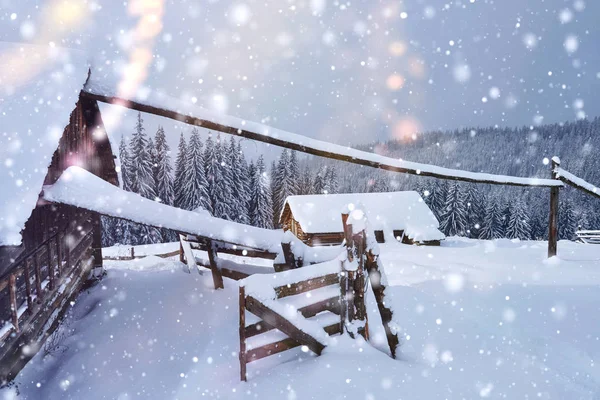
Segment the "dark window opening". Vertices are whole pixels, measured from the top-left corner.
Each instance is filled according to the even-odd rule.
[[[394,230],[393,233],[395,239],[401,242],[402,240],[404,235],[404,231],[402,230]]]
[[[382,230],[375,230],[374,232],[377,243],[384,243],[384,234]]]

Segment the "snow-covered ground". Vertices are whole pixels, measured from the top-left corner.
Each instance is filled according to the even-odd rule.
[[[545,262],[545,243],[500,241],[488,242],[451,238],[438,248],[391,244],[382,246],[382,257],[390,284],[389,295],[405,332],[399,361],[368,344],[341,337],[318,358],[297,349],[249,365],[249,382],[239,382],[237,283],[226,279],[224,290],[213,291],[211,275],[185,274],[179,262],[151,256],[136,261],[107,261],[108,277],[79,297],[62,329],[64,338],[45,358],[43,349],[20,373],[13,388],[0,393],[10,399],[17,389],[22,399],[195,399],[199,398],[320,399],[454,399],[498,398],[517,399],[597,399],[600,395],[600,327],[595,317],[600,314],[600,246],[559,242],[559,258]],[[382,330],[371,313],[370,325],[376,346],[383,349]]]

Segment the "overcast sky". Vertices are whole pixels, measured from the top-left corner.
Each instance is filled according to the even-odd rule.
[[[600,2],[593,0],[462,0],[348,1],[312,0],[172,1],[165,1],[158,23],[148,32],[152,57],[143,87],[162,90],[177,98],[225,113],[265,123],[294,132],[347,145],[394,138],[410,139],[414,132],[470,126],[512,126],[564,121],[600,115]],[[0,0],[0,40],[45,43],[86,50],[96,61],[120,69],[132,56],[135,29],[139,29],[140,17],[132,11],[132,3],[113,1],[52,1]],[[132,131],[129,117],[117,129],[120,133]],[[165,123],[173,131],[181,129],[173,123]]]

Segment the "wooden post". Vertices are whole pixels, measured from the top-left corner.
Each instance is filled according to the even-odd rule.
[[[224,289],[223,278],[221,272],[218,266],[218,262],[217,247],[215,243],[210,239],[207,244],[207,251],[209,258],[210,266],[213,278],[215,289]]]
[[[69,237],[70,236],[67,235],[63,236],[63,240],[65,247],[65,269],[69,274],[71,270],[70,250],[71,252],[69,241]]]
[[[556,256],[557,252],[558,230],[558,217],[559,195],[559,187],[552,187],[550,190],[550,202],[549,223],[548,246],[548,258]],[[560,160],[556,157],[552,157],[552,179],[558,179],[556,169],[560,164]]]
[[[340,284],[340,332],[343,333],[346,324],[346,320],[348,312],[347,297],[347,271],[344,270],[344,263],[345,262],[341,261]]]
[[[399,344],[398,334],[394,332],[390,326],[393,316],[392,309],[385,305],[385,293],[386,287],[381,283],[382,279],[382,273],[379,269],[378,262],[378,255],[374,255],[370,251],[367,255],[366,268],[369,275],[371,286],[379,311],[386,335],[391,354],[393,358],[396,358],[396,351]]]
[[[131,249],[131,258],[132,260],[135,259],[134,246],[132,246]]]
[[[33,313],[33,304],[31,292],[30,268],[30,259],[26,259],[24,262],[24,275],[26,287],[26,293],[27,309],[29,313]]]
[[[297,268],[295,257],[291,249],[291,244],[289,243],[283,243],[282,241],[281,245],[285,261],[287,268],[282,269],[282,271],[285,270],[293,269]]]
[[[47,264],[48,269],[49,285],[49,290],[53,290],[55,287],[55,280],[54,265],[53,263],[51,250],[50,241],[48,241],[46,245],[47,252],[48,266]]]
[[[180,236],[180,240],[179,245],[180,243],[179,250],[179,259],[181,263],[185,263],[184,254],[183,245],[182,241],[183,239],[181,235]]]
[[[101,218],[99,213],[92,213],[91,217],[92,227],[92,246],[93,268],[103,268],[102,253],[102,244],[101,240],[102,232],[102,227]]]
[[[42,299],[41,276],[40,266],[39,265],[38,254],[34,252],[33,257],[34,268],[35,280],[36,291],[37,297],[36,302],[41,305]]]
[[[9,275],[9,291],[11,311],[12,318],[12,322],[16,332],[19,332],[18,309],[16,294],[16,278],[14,274]]]
[[[364,328],[359,328],[358,332],[366,339],[368,339],[368,321],[365,300],[365,286],[366,282],[365,275],[365,257],[366,239],[364,230],[356,235],[353,240],[356,247],[356,255],[358,259],[358,266],[354,283],[354,307],[356,310],[356,319],[360,321],[364,321]]]
[[[240,371],[240,377],[242,381],[247,381],[246,364],[246,355],[245,332],[246,328],[245,317],[246,306],[245,299],[245,289],[242,285],[239,288],[239,329],[240,347],[239,351]]]
[[[62,251],[61,246],[60,233],[58,233],[56,237],[56,245],[57,265],[57,271],[59,278],[62,274]]]

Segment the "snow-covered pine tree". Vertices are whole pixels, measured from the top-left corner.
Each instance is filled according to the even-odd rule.
[[[464,195],[458,183],[459,182],[454,182],[449,185],[446,202],[445,212],[442,214],[442,218],[440,228],[447,236],[464,236],[467,230],[466,217],[467,211],[465,208],[466,201],[465,203]]]
[[[178,152],[175,164],[175,168],[173,188],[174,196],[174,206],[180,208],[184,197],[184,179],[186,167],[187,153],[187,145],[183,133],[181,133],[178,148]]]
[[[229,157],[229,159],[227,164],[230,171],[232,184],[231,189],[232,195],[232,199],[231,203],[234,221],[245,224],[249,224],[250,221],[248,215],[248,190],[249,192],[248,186],[246,166],[244,156],[240,147],[233,136],[231,136],[228,150],[228,154],[224,154]]]
[[[325,192],[326,188],[325,180],[323,175],[326,171],[328,166],[324,166],[321,170],[316,173],[312,187],[313,187],[313,192],[316,194],[322,194]]]
[[[136,124],[130,143],[130,177],[131,191],[152,200],[156,199],[154,175],[152,161],[152,155],[150,151],[149,141],[146,135],[143,125],[143,120],[139,112]],[[159,243],[161,239],[158,229],[140,224],[136,224],[133,228],[134,238],[134,244]]]
[[[253,187],[253,191],[251,203],[253,207],[250,215],[252,225],[262,228],[269,229],[273,229],[273,214],[272,197],[270,191],[270,183],[265,168],[263,156],[261,155],[257,161],[254,180],[256,183]]]
[[[186,153],[185,171],[182,180],[183,186],[181,203],[179,207],[188,210],[195,210],[199,208],[206,209],[209,213],[213,213],[212,205],[209,199],[208,184],[205,173],[204,164],[204,159],[202,151],[202,145],[198,129],[194,128],[191,133]]]
[[[339,185],[337,172],[335,168],[336,167],[330,166],[327,170],[325,174],[325,188],[326,192],[331,194],[335,193],[339,193],[338,192]]]
[[[499,207],[497,203],[494,199],[489,199],[487,207],[485,209],[485,216],[480,230],[479,239],[483,239],[488,240],[501,238],[503,237],[502,220],[502,215]]]
[[[228,157],[225,156],[226,146],[222,144],[219,135],[213,147],[213,154],[215,158],[212,160],[206,160],[207,164],[211,166],[210,168],[212,180],[212,188],[209,183],[209,188],[213,191],[208,193],[212,201],[213,213],[214,217],[230,220],[234,220],[234,211],[231,206],[232,202],[232,186],[230,166],[228,164]]]
[[[297,194],[303,195],[314,194],[312,174],[308,165],[302,170],[299,186],[299,193]]]
[[[257,184],[256,177],[256,166],[252,160],[251,160],[249,164],[247,169],[247,173],[249,185],[249,189],[248,208],[247,213],[251,224],[252,222],[252,211],[254,206],[253,203],[253,196],[256,184]]]
[[[505,205],[501,212],[502,224],[502,237],[507,237],[507,233],[509,222],[511,218],[511,214],[513,205],[512,204],[512,200],[511,200],[504,204]]]
[[[445,211],[446,200],[447,196],[448,188],[448,183],[445,181],[441,181],[437,180],[431,187],[431,191],[430,196],[429,205],[432,211],[438,220],[441,220],[441,217]]]
[[[558,238],[561,240],[572,240],[575,235],[577,228],[577,219],[574,208],[573,201],[569,198],[568,198],[560,202],[559,206],[558,219]]]
[[[466,206],[466,220],[467,236],[471,238],[477,238],[479,235],[479,231],[485,215],[483,196],[480,192],[475,184],[467,184],[464,201]]]
[[[125,140],[124,136],[122,136],[119,147],[119,157],[120,165],[121,179],[122,189],[127,191],[131,191],[131,180],[130,173],[131,165],[127,142]]]
[[[288,150],[290,154],[289,157],[289,167],[288,165],[289,170],[290,180],[292,184],[292,187],[290,191],[293,195],[299,194],[300,188],[299,189],[300,181],[300,169],[297,152],[293,150]]]
[[[155,168],[156,172],[155,176],[157,196],[163,204],[174,205],[175,197],[173,183],[174,185],[173,173],[171,161],[170,148],[167,142],[165,133],[163,127],[159,126],[155,136],[156,167]],[[165,242],[170,242],[177,241],[178,237],[176,233],[165,228],[161,233]]]
[[[286,148],[282,152],[277,165],[276,174],[273,178],[276,182],[275,192],[274,195],[275,203],[273,208],[274,212],[274,216],[278,217],[281,211],[287,197],[297,193],[297,186],[293,179],[293,175],[291,167],[291,156]]]
[[[174,200],[173,179],[173,173],[170,152],[170,148],[167,142],[165,133],[163,128],[159,126],[155,136],[156,167],[156,193],[161,202],[168,205],[173,205]]]
[[[507,228],[506,233],[506,237],[510,239],[514,239],[516,238],[524,240],[531,238],[531,228],[529,224],[529,217],[526,212],[525,205],[520,198],[512,203],[512,206],[510,214],[510,219]]]

